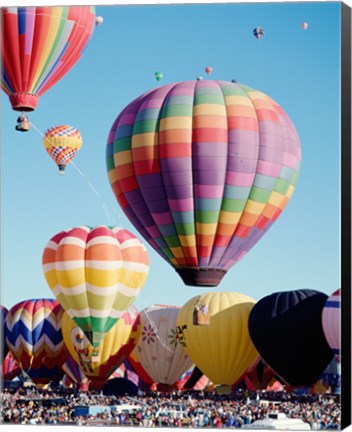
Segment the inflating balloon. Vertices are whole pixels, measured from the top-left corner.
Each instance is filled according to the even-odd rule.
[[[26,7],[1,7],[2,24],[1,29],[1,47],[2,73],[1,86],[3,90],[9,97],[12,108],[17,111],[31,111],[36,108],[39,97],[48,90],[68,72],[79,59],[94,29],[95,17],[95,8],[91,6],[37,7],[30,6]]]
[[[157,383],[173,385],[179,378],[183,374],[194,364],[185,352],[179,342],[176,325],[176,321],[180,308],[175,306],[157,305],[153,305],[141,311],[141,336],[134,351],[137,358],[149,376]]]
[[[134,349],[140,334],[140,317],[137,309],[132,305],[128,310],[123,313],[120,318],[107,333],[100,343],[99,347],[94,347],[83,332],[70,317],[67,313],[64,313],[62,324],[62,331],[64,340],[70,354],[79,365],[89,380],[95,383],[95,388],[102,388],[104,384],[109,377],[123,362]]]
[[[301,154],[300,143],[294,126],[281,107],[268,96],[245,85],[221,81],[203,80],[176,83],[163,86],[146,93],[127,106],[116,119],[109,133],[106,154],[109,180],[116,198],[129,220],[146,240],[179,273],[186,285],[216,286],[231,267],[244,257],[276,221],[293,194],[299,173]]]
[[[249,330],[252,341],[263,359],[284,381],[292,386],[311,386],[317,379],[332,359],[333,354],[325,339],[321,322],[321,315],[327,297],[324,293],[307,289],[294,291],[278,292],[265,297],[256,304],[251,312],[249,319]]]
[[[324,334],[329,346],[333,351],[335,355],[340,355],[341,339],[341,298],[340,289],[336,291],[327,299],[322,312],[322,323]]]
[[[36,384],[46,384],[62,375],[61,368],[67,357],[68,353],[64,344],[61,329],[61,324],[64,311],[57,300],[47,299],[34,299],[20,302],[13,306],[8,312],[5,323],[5,334],[7,345],[13,357],[21,368],[32,380]]]
[[[253,299],[243,294],[233,292],[223,293],[211,293],[195,297],[188,301],[181,309],[177,318],[178,339],[186,352],[201,371],[215,384],[231,385],[240,379],[254,362],[258,354],[250,338],[248,330],[248,317],[255,303]]]
[[[61,174],[63,174],[67,165],[77,154],[82,145],[83,141],[80,132],[74,127],[66,125],[61,125],[52,127],[45,132],[43,139],[43,143],[45,148],[49,155],[57,165]]]
[[[86,226],[74,228],[62,231],[54,236],[48,243],[44,251],[42,260],[45,277],[50,288],[65,310],[82,330],[94,347],[98,347],[105,336],[137,297],[145,282],[149,271],[149,260],[147,250],[140,240],[124,228],[114,227],[98,226],[94,228]]]
[[[259,27],[258,27],[253,30],[253,32],[254,36],[258,39],[260,39],[264,36],[264,32],[265,33],[263,28]]]
[[[3,363],[0,365],[1,367],[0,380],[9,381],[13,380],[13,379],[21,374],[21,369],[16,362],[11,354],[12,353],[8,353],[4,359]]]

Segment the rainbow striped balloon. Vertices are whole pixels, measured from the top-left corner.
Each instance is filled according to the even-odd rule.
[[[116,119],[110,131],[106,152],[108,176],[114,193],[121,207],[134,226],[164,259],[176,269],[186,284],[210,286],[217,285],[227,270],[239,261],[258,241],[278,218],[294,192],[300,166],[301,150],[297,133],[291,121],[280,106],[267,95],[241,84],[221,81],[203,80],[169,84],[145,93],[127,106]]]
[[[1,17],[2,21],[1,32],[2,43],[1,48],[2,65],[1,86],[4,92],[8,95],[13,109],[19,111],[31,111],[36,108],[39,97],[48,90],[68,72],[80,58],[82,53],[92,34],[95,23],[95,8],[91,6],[67,6],[63,7],[1,7]]]
[[[146,281],[149,269],[149,260],[147,250],[140,240],[124,228],[114,227],[98,226],[94,228],[86,226],[74,228],[62,231],[54,236],[48,243],[43,254],[43,269],[48,285],[65,310],[82,330],[94,347],[98,346],[106,334],[118,320],[127,308],[133,303]]]
[[[13,306],[8,312],[5,323],[5,335],[7,344],[10,351],[16,361],[23,371],[27,373],[36,384],[46,384],[61,375],[61,366],[66,359],[68,353],[64,344],[61,329],[61,324],[64,312],[61,306],[57,300],[47,299],[33,299],[23,301]]]
[[[322,314],[322,323],[324,334],[329,346],[333,351],[335,355],[340,355],[341,339],[341,294],[339,289],[332,294],[327,300],[323,309]]]
[[[80,132],[74,127],[67,125],[60,125],[49,128],[46,132],[43,138],[43,143],[46,150],[49,155],[58,166],[60,173],[63,174],[66,166],[77,154],[82,145],[83,141]]]

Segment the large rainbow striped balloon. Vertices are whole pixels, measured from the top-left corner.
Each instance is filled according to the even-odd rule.
[[[106,151],[108,175],[115,196],[129,219],[143,236],[165,260],[175,268],[186,284],[210,286],[217,285],[227,270],[239,261],[258,241],[278,218],[294,192],[300,166],[301,154],[299,139],[293,124],[281,107],[267,95],[241,84],[221,81],[203,80],[169,84],[145,93],[127,106],[116,119],[110,131]]]
[[[27,373],[36,384],[46,384],[62,374],[61,370],[61,366],[66,359],[68,353],[64,344],[61,329],[61,324],[64,311],[57,300],[47,299],[33,299],[19,302],[10,309],[7,315],[5,323],[5,334],[8,347],[12,355],[23,371]]]
[[[44,135],[43,140],[43,144],[48,154],[58,166],[60,173],[63,174],[66,166],[77,154],[83,143],[82,137],[80,131],[73,127],[68,125],[60,125],[58,126],[54,126],[48,129]]]
[[[335,355],[340,355],[341,341],[341,298],[340,289],[336,291],[327,299],[322,312],[322,323],[324,334],[329,346],[333,351]]]
[[[4,92],[8,95],[13,109],[19,111],[31,111],[36,108],[39,97],[48,90],[68,72],[79,59],[93,31],[95,24],[95,8],[91,6],[66,6],[62,7],[1,7],[1,55],[2,63],[1,86]]]
[[[142,242],[127,230],[117,227],[98,226],[94,228],[86,226],[74,228],[62,231],[54,236],[48,243],[43,254],[43,269],[48,285],[65,310],[82,330],[94,347],[98,346],[106,334],[134,301],[145,283],[149,269],[149,260],[147,251]]]

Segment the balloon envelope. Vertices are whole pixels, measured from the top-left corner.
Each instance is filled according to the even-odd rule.
[[[257,352],[250,338],[248,330],[248,317],[255,303],[253,299],[243,294],[233,292],[223,293],[211,293],[195,297],[188,301],[181,309],[178,315],[177,324],[179,339],[184,349],[199,369],[215,384],[233,385],[243,375],[258,356]]]
[[[64,313],[62,324],[63,337],[70,354],[83,371],[90,381],[94,381],[102,387],[111,374],[120,366],[134,348],[139,337],[140,333],[140,317],[137,309],[132,305],[127,311],[123,312],[119,321],[117,321],[101,341],[99,347],[94,347],[87,338],[83,332],[70,317],[67,313]]]
[[[58,166],[61,173],[63,173],[67,164],[76,156],[83,142],[80,132],[74,127],[67,125],[60,125],[58,126],[53,126],[46,131],[43,138],[43,144],[48,154]]]
[[[157,383],[167,384],[172,385],[193,365],[192,361],[183,349],[179,342],[176,325],[176,319],[181,307],[162,305],[154,305],[144,309],[141,313],[141,335],[134,351],[137,358],[149,376]]]
[[[299,139],[292,123],[280,106],[267,95],[241,84],[221,81],[202,80],[168,84],[146,93],[127,106],[116,119],[110,131],[106,151],[108,176],[114,193],[121,207],[133,225],[149,243],[180,275],[187,285],[216,286],[227,271],[242,258],[264,235],[280,215],[293,193],[298,176],[301,154]]]
[[[264,36],[264,32],[265,33],[263,28],[259,27],[258,27],[253,30],[253,32],[254,36],[258,39],[260,39]]]
[[[324,293],[307,289],[274,293],[261,299],[254,307],[249,318],[249,331],[253,342],[264,361],[285,381],[292,386],[309,386],[313,384],[332,359],[333,354],[325,339],[321,322],[321,313],[327,297]]]
[[[145,246],[135,236],[125,229],[114,227],[98,226],[94,228],[86,226],[82,226],[59,232],[49,241],[43,253],[43,269],[47,283],[65,310],[82,330],[93,346],[97,347],[107,333],[136,298],[145,283],[149,269],[149,260]]]
[[[2,27],[1,36],[2,41],[1,48],[2,65],[1,86],[3,90],[9,97],[13,109],[19,111],[31,111],[36,108],[39,97],[48,90],[68,72],[79,59],[94,29],[95,17],[95,8],[91,6],[37,7],[5,7],[1,8]]]
[[[61,329],[62,316],[64,312],[61,306],[57,300],[47,299],[34,299],[20,302],[15,305],[9,310],[5,323],[5,331],[6,341],[10,351],[16,361],[23,371],[37,384],[47,384],[51,381],[61,376],[61,367],[67,357],[67,351],[63,341]]]
[[[212,73],[213,69],[212,67],[206,67],[205,70],[208,75],[210,75]]]
[[[8,353],[4,359],[4,360],[1,366],[1,371],[0,380],[9,381],[10,381],[16,377],[21,374],[21,369],[11,354],[12,353]]]
[[[8,352],[8,348],[6,342],[4,333],[5,325],[5,321],[8,311],[6,307],[2,305],[0,305],[0,338],[1,344],[0,363],[1,363],[6,356]]]
[[[324,334],[329,346],[333,351],[335,355],[340,355],[341,339],[341,295],[340,290],[337,290],[327,299],[322,312],[322,323]]]

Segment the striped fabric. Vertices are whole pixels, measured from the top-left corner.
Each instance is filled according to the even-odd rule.
[[[6,307],[2,305],[0,305],[0,335],[1,347],[0,364],[6,356],[8,352],[8,350],[4,335],[4,331],[5,321],[8,311]]]
[[[48,90],[69,71],[79,59],[93,31],[95,23],[95,8],[91,6],[66,6],[64,7],[5,7],[1,9],[2,26],[1,37],[2,41],[1,48],[2,65],[1,86],[5,93],[9,95],[13,109],[20,110],[34,110],[37,104],[38,97]]]
[[[58,126],[54,126],[47,130],[43,138],[43,144],[48,154],[59,167],[62,170],[77,154],[82,145],[83,142],[80,131],[70,125],[60,125]]]
[[[48,285],[63,307],[81,329],[93,346],[97,347],[107,333],[118,320],[123,312],[133,303],[146,281],[149,269],[149,260],[147,250],[138,238],[123,228],[115,227],[98,226],[94,228],[86,226],[81,226],[57,233],[48,243],[43,254],[43,269]]]
[[[3,363],[1,364],[0,365],[1,367],[0,380],[11,381],[21,373],[21,369],[16,362],[11,354],[12,353],[8,353],[4,359]]]
[[[106,149],[107,167],[110,183],[117,200],[127,216],[136,228],[163,258],[175,268],[220,269],[225,272],[242,258],[259,240],[278,218],[294,192],[300,166],[301,152],[299,140],[295,129],[289,118],[277,103],[265,94],[241,84],[221,81],[202,80],[176,83],[163,86],[146,93],[127,106],[116,119],[110,131]]]
[[[322,314],[322,322],[324,334],[329,346],[333,351],[335,355],[340,355],[341,339],[341,294],[339,289],[332,294],[327,300],[323,309]]]
[[[57,300],[47,299],[34,299],[20,302],[13,306],[8,312],[5,323],[5,331],[6,341],[9,349],[14,358],[23,371],[27,373],[36,384],[44,384],[48,383],[62,372],[60,368],[66,359],[67,355],[67,351],[64,344],[61,329],[61,322],[64,311]]]
[[[141,329],[139,312],[135,306],[131,305],[126,311],[122,313],[121,318],[108,332],[98,347],[93,347],[82,331],[69,316],[66,312],[64,315],[62,324],[64,341],[70,354],[80,367],[89,380],[103,384],[109,377],[122,363],[134,348],[139,337]]]

